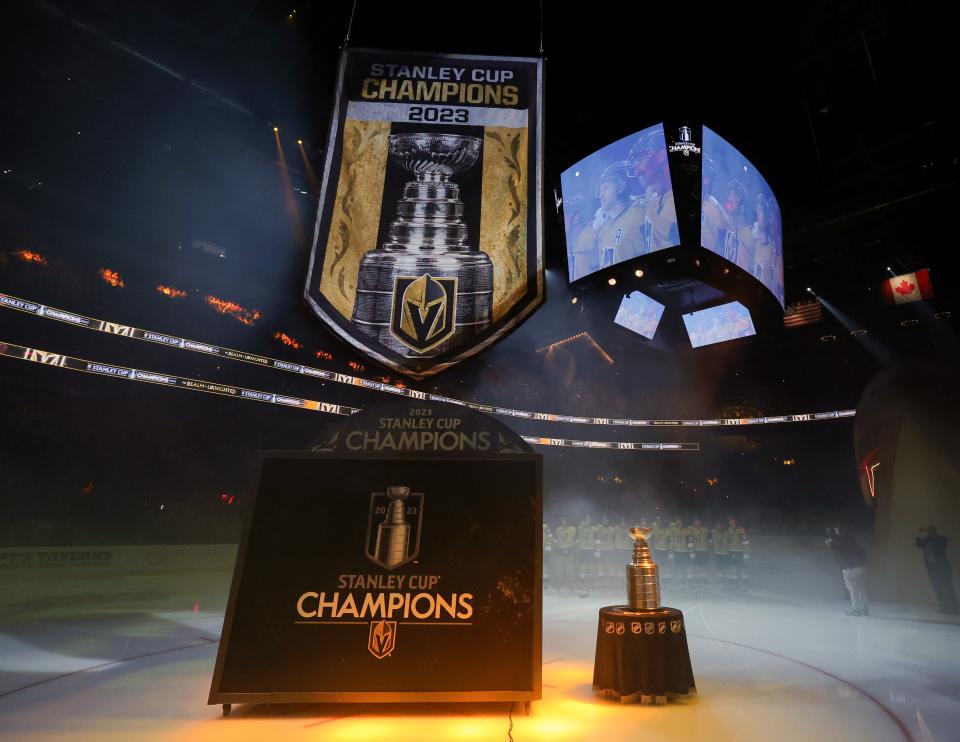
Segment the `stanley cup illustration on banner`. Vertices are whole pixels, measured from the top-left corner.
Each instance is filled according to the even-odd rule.
[[[397,219],[390,224],[387,242],[380,248],[367,252],[360,264],[352,321],[382,344],[404,355],[435,353],[446,343],[454,345],[456,336],[466,339],[486,330],[491,322],[493,267],[488,255],[470,246],[458,186],[449,180],[451,175],[470,168],[479,159],[481,139],[462,135],[416,133],[389,136],[389,156],[417,179],[405,184],[404,197],[397,205]]]
[[[542,89],[540,59],[467,56],[347,49],[341,59],[305,296],[313,309],[337,334],[379,362],[415,378],[424,378],[479,352],[505,335],[542,303],[544,290],[541,215]]]

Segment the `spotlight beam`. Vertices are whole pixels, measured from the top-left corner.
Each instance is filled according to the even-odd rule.
[[[299,211],[294,195],[287,164],[279,136],[279,128],[274,126],[273,131],[278,160],[278,165],[282,180],[284,205],[293,226],[295,242],[300,245],[302,237],[302,229]]]
[[[297,142],[298,147],[305,166],[306,171],[312,192],[316,195],[319,193],[319,184],[316,178],[315,173],[305,150],[302,139],[298,139]]]
[[[862,347],[879,363],[884,366],[889,365],[896,360],[892,351],[870,334],[855,333],[861,326],[848,315],[840,310],[836,305],[826,299],[821,295],[813,294],[821,304],[858,344]],[[808,287],[808,291],[812,292]]]

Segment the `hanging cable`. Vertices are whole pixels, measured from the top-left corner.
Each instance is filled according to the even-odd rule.
[[[540,14],[539,42],[539,54],[541,58],[544,56],[543,31],[544,26],[543,17],[543,0],[540,0],[539,6]]]
[[[352,6],[347,29],[345,37],[342,44],[341,48],[345,48],[348,46],[354,18],[357,2],[357,0],[354,0]]]

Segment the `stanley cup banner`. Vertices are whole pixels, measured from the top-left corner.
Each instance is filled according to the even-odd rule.
[[[347,48],[341,57],[305,296],[315,311],[337,334],[374,359],[415,379],[429,376],[483,350],[513,328],[542,302],[544,290],[541,214],[542,168],[542,64],[540,59],[427,54]]]

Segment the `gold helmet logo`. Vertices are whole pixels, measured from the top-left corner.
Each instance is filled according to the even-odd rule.
[[[408,347],[422,353],[435,348],[450,337],[456,328],[455,320],[456,310],[456,278],[434,277],[427,273],[418,277],[398,276],[395,281],[391,325],[391,333]]]
[[[396,644],[396,638],[397,622],[381,620],[382,621],[371,622],[368,640],[368,649],[373,656],[377,659],[382,659],[390,655],[394,649]]]

